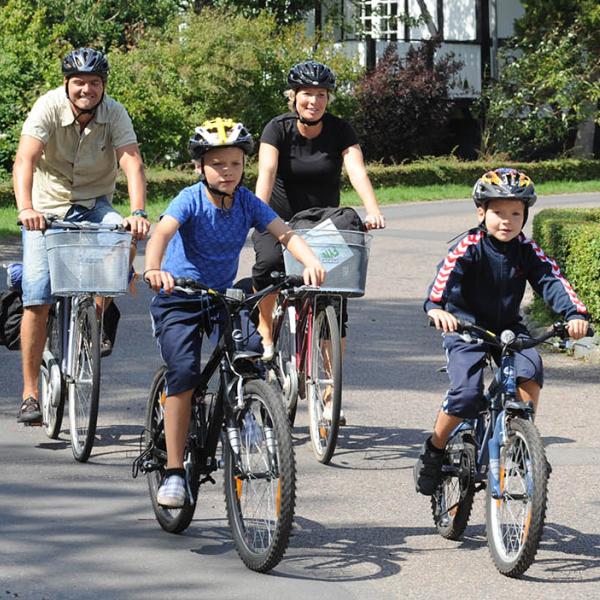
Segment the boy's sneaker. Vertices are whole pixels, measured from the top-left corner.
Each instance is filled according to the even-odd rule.
[[[185,504],[187,494],[185,478],[185,471],[182,469],[172,469],[166,471],[157,494],[157,503],[162,506],[168,508],[182,508]]]
[[[17,419],[18,423],[33,424],[42,424],[42,414],[38,400],[31,396],[25,398],[22,402]]]
[[[262,360],[265,361],[269,361],[273,360],[274,356],[274,344],[266,344],[268,345],[263,344],[263,351]]]
[[[442,479],[442,467],[444,456],[444,451],[433,447],[431,444],[431,438],[428,438],[424,444],[422,451],[417,462],[414,466],[413,472],[414,476],[416,491],[424,495],[429,496],[433,495],[440,484]]]

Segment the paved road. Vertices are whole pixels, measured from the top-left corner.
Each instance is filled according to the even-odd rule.
[[[554,470],[551,480],[546,532],[536,561],[523,580],[513,581],[496,574],[485,544],[483,498],[479,498],[463,542],[447,542],[434,533],[427,499],[414,494],[411,471],[418,449],[431,425],[447,382],[436,370],[443,362],[438,334],[426,327],[420,304],[427,284],[450,239],[474,221],[471,202],[453,201],[387,207],[388,229],[377,234],[373,246],[366,297],[352,303],[349,351],[346,359],[344,404],[349,418],[331,466],[325,468],[314,461],[308,444],[305,407],[301,407],[294,435],[299,476],[295,534],[284,561],[269,575],[251,574],[236,557],[226,524],[221,484],[203,489],[194,521],[183,536],[165,535],[154,521],[144,480],[130,478],[130,462],[136,454],[150,376],[159,363],[147,316],[148,292],[139,285],[137,296],[119,300],[124,315],[115,353],[103,363],[102,397],[98,437],[90,462],[83,466],[73,461],[65,431],[57,442],[46,438],[40,429],[18,427],[15,420],[20,384],[19,354],[0,349],[0,437],[1,441],[0,544],[0,598],[42,599],[285,598],[422,598],[473,599],[505,597],[587,598],[600,596],[600,495],[598,483],[600,444],[593,420],[600,391],[597,367],[555,354],[545,356],[547,384],[538,421]],[[599,196],[591,194],[541,199],[539,206],[573,205],[598,206]],[[1,247],[0,264],[18,253],[18,245]],[[245,249],[240,271],[247,275],[252,253]]]

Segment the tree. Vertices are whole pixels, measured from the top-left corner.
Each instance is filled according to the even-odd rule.
[[[257,17],[262,13],[267,12],[273,15],[278,23],[283,24],[287,24],[299,21],[304,18],[307,12],[319,4],[318,0],[196,0],[194,4],[195,10],[198,14],[202,8],[209,6],[241,10],[242,14],[248,17]]]
[[[514,158],[532,159],[548,157],[567,152],[582,156],[592,156],[595,126],[600,118],[598,107],[600,96],[600,8],[596,0],[528,0],[523,2],[525,13],[515,26],[516,34],[514,41],[503,53],[505,64],[498,83],[485,90],[484,97],[489,106],[488,117],[484,139],[490,140],[487,150],[507,152]]]
[[[438,153],[444,149],[444,132],[454,105],[447,95],[462,65],[449,54],[435,61],[434,56],[439,44],[433,40],[411,48],[404,59],[400,58],[395,44],[390,44],[374,69],[359,81],[356,92],[356,111],[353,119],[366,157],[371,160],[382,160],[386,162],[400,162],[405,159]]]

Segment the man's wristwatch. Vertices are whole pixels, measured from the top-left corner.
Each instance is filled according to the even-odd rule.
[[[148,217],[148,215],[146,211],[142,209],[138,209],[133,211],[132,211],[130,216],[134,216],[141,217],[145,219],[149,218]]]

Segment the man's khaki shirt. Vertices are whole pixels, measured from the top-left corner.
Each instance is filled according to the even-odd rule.
[[[117,173],[116,149],[138,142],[130,118],[122,104],[105,95],[91,122],[81,132],[72,110],[63,86],[47,92],[36,101],[22,128],[22,135],[28,135],[44,143],[44,150],[34,172],[32,198],[34,207],[37,211],[53,213],[63,218],[74,203],[94,207],[96,197],[105,196],[111,201],[114,192]]]

